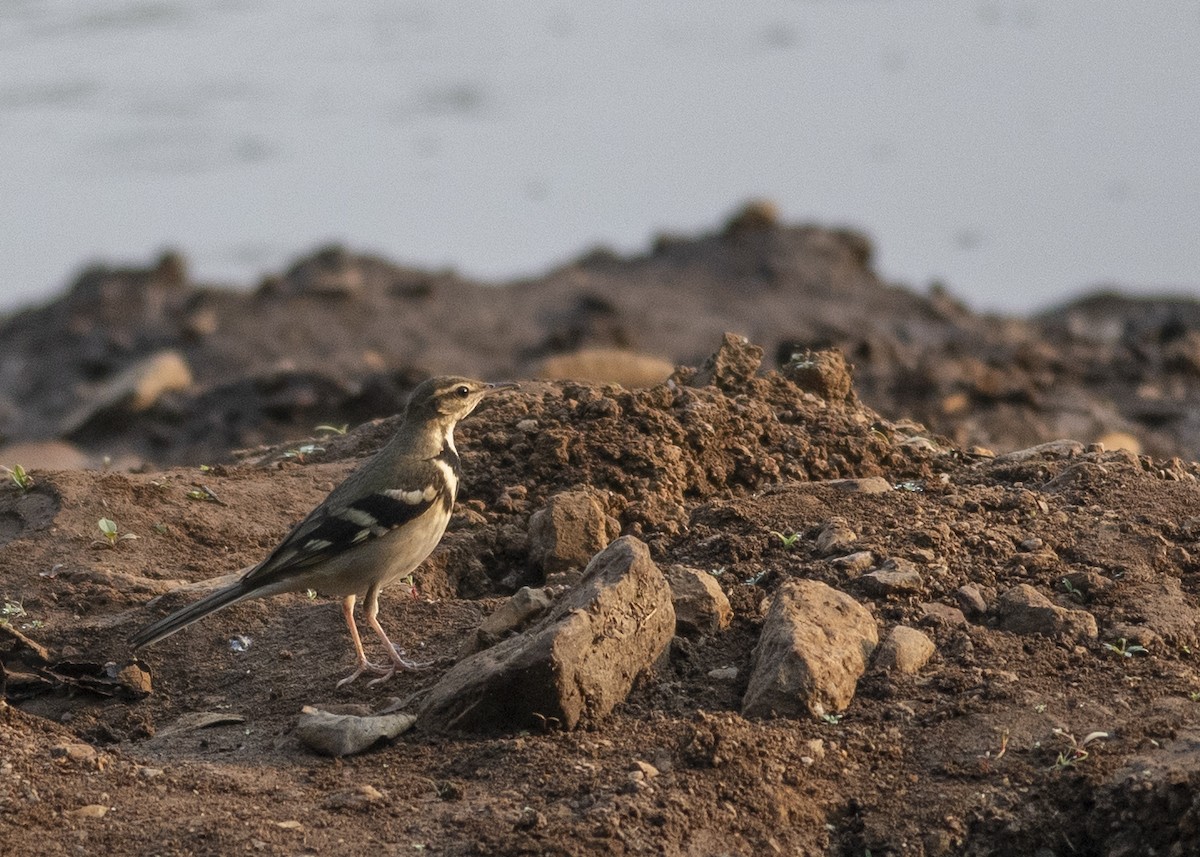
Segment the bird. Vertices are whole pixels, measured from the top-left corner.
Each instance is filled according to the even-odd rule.
[[[490,383],[454,376],[429,378],[413,389],[395,435],[374,456],[348,476],[263,559],[233,583],[139,630],[129,640],[135,650],[152,644],[213,613],[238,602],[284,593],[312,590],[342,599],[342,611],[355,649],[355,670],[336,685],[339,689],[367,673],[378,676],[371,684],[389,679],[399,671],[415,671],[429,666],[405,659],[392,644],[378,619],[380,590],[414,571],[440,542],[450,519],[461,475],[460,458],[454,442],[455,425],[470,414],[486,396],[518,386],[512,383]],[[355,604],[362,595],[365,620],[383,644],[390,662],[378,665],[367,659],[354,615]]]

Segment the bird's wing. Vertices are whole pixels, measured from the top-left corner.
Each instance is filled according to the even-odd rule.
[[[383,488],[340,501],[336,491],[290,532],[268,557],[244,576],[243,583],[256,587],[276,582],[293,572],[310,568],[332,557],[367,543],[418,517],[435,504],[444,501],[443,496],[446,492],[444,481],[436,478],[439,474],[431,467],[420,483],[412,486]]]

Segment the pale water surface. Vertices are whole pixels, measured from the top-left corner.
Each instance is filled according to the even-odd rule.
[[[638,251],[658,232],[714,229],[744,198],[775,199],[787,219],[858,226],[874,236],[883,273],[920,289],[939,279],[977,308],[1030,310],[1100,283],[1200,293],[1200,8],[1195,2],[778,0],[613,0],[599,3],[453,0],[2,0],[0,15],[0,310],[47,298],[88,261],[145,262],[167,245],[185,250],[198,277],[247,285],[330,239],[420,266],[449,266],[489,280],[536,274],[598,243]]]

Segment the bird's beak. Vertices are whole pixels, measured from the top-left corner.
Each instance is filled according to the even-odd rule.
[[[486,385],[486,390],[489,395],[507,389],[517,389],[520,385],[516,382],[497,382],[495,383],[490,383]]]

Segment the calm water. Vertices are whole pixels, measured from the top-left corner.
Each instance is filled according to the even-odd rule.
[[[628,252],[645,247],[656,232],[709,230],[748,196],[772,197],[788,218],[858,226],[875,237],[884,274],[921,289],[939,278],[975,306],[1023,311],[1098,284],[1200,292],[1200,7],[1191,2],[970,2],[619,0],[607,3],[366,0],[2,0],[0,12],[0,310],[48,297],[89,260],[146,261],[168,244],[185,249],[199,277],[246,284],[331,238],[421,266],[450,266],[490,280],[538,273],[600,242]]]

